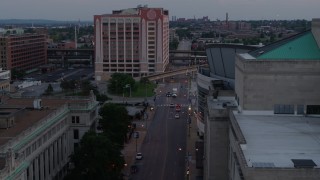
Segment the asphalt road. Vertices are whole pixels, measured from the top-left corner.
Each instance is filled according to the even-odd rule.
[[[132,179],[137,180],[177,180],[184,179],[186,170],[185,168],[186,162],[186,139],[187,133],[186,129],[187,123],[187,116],[188,100],[186,95],[187,93],[185,79],[175,79],[176,81],[172,83],[166,84],[160,87],[158,93],[155,103],[156,109],[155,115],[153,120],[149,127],[148,132],[141,149],[144,156],[143,160],[137,160],[136,164],[140,170],[132,176]],[[180,112],[180,119],[175,119],[174,116],[177,112],[175,112],[175,108],[170,108],[168,105],[172,103],[177,104],[182,104],[182,108]],[[171,91],[173,87],[178,88],[178,98],[165,97],[166,92]]]
[[[180,41],[178,46],[177,49],[178,50],[191,50],[191,41],[189,40],[184,40]],[[175,60],[174,63],[176,65],[188,65],[189,63],[189,61],[183,60]],[[180,54],[175,54],[176,57],[186,57],[190,55],[188,54],[182,54],[178,53]]]

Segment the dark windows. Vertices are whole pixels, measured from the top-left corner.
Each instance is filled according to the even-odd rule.
[[[80,117],[78,116],[72,116],[72,123],[78,123],[76,124],[80,123]]]
[[[79,130],[78,129],[74,129],[73,131],[74,139],[79,139]]]
[[[320,114],[320,105],[307,105],[306,111],[307,109],[307,114]]]
[[[278,104],[274,105],[274,114],[294,114],[294,105],[285,105]]]

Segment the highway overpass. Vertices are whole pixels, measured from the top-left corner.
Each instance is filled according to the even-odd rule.
[[[197,71],[199,67],[208,66],[206,65],[196,65],[192,66],[185,68],[175,70],[162,73],[154,74],[155,75],[144,76],[150,80],[148,81],[153,81],[169,77],[176,75],[183,74],[192,73],[190,72],[195,72]]]

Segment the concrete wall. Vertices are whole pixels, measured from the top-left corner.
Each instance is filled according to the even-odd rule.
[[[282,168],[246,168],[244,172],[244,176],[246,180],[278,180],[282,179],[289,180],[319,180],[320,178],[320,169],[309,169],[299,168],[301,169],[293,168],[286,168],[288,169]]]
[[[228,133],[229,126],[228,109],[223,109],[221,110],[217,110],[221,113],[217,113],[217,117],[206,117],[205,134],[205,149],[204,154],[205,158],[204,165],[204,179],[209,180],[228,180],[228,167],[229,137]],[[213,113],[208,113],[211,114]]]
[[[237,55],[235,68],[236,78],[236,93],[239,98],[239,104],[243,110],[273,110],[275,104],[300,105],[315,105],[320,104],[320,60],[315,60],[311,61],[305,60],[267,60],[269,61],[261,60],[245,60],[241,57]]]

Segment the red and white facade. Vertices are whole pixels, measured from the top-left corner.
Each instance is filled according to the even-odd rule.
[[[135,8],[115,11],[111,14],[99,15],[94,15],[95,33],[95,75],[97,81],[106,80],[110,79],[111,75],[116,72],[129,74],[135,77],[142,77],[146,75],[157,73],[164,72],[169,62],[169,20],[168,11],[161,8],[155,8],[139,7]]]

